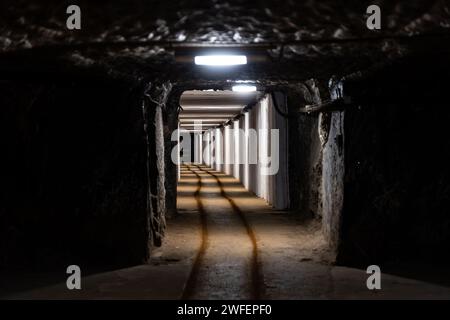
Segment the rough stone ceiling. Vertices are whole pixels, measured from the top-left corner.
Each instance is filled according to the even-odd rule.
[[[367,0],[335,1],[256,0],[252,1],[234,0],[183,0],[179,1],[131,0],[114,1],[4,0],[0,2],[0,53],[16,55],[22,57],[14,62],[25,70],[28,63],[34,68],[38,63],[42,70],[59,70],[63,65],[86,66],[98,65],[109,73],[113,72],[130,75],[134,79],[164,74],[164,79],[192,81],[207,78],[239,79],[286,78],[290,81],[301,81],[314,77],[326,79],[335,74],[345,75],[370,67],[378,62],[395,59],[420,50],[435,51],[443,46],[449,49],[450,25],[450,5],[448,0],[393,1],[389,0],[371,1]],[[168,44],[255,45],[271,44],[272,48],[264,51],[273,61],[262,66],[242,68],[237,73],[214,76],[200,73],[189,66],[175,63],[173,48]],[[366,6],[377,3],[382,9],[382,31],[371,31],[366,28]],[[71,4],[78,4],[82,11],[82,29],[75,31],[66,30],[66,7]],[[7,59],[3,62],[3,68],[12,69],[11,61]],[[446,36],[440,39],[437,34]],[[57,66],[56,61],[63,62]]]
[[[0,45],[2,50],[11,50],[53,44],[65,44],[77,42],[165,41],[190,42],[198,42],[257,43],[275,41],[292,41],[308,39],[324,39],[362,37],[369,37],[375,35],[365,27],[365,9],[375,1],[329,1],[262,0],[248,1],[237,0],[219,1],[192,0],[170,1],[135,0],[119,1],[51,1],[5,0],[0,3]],[[383,27],[381,34],[407,35],[431,32],[448,32],[450,25],[450,7],[448,1],[439,0],[405,1],[385,1],[374,2],[382,7]],[[82,31],[68,32],[65,28],[65,8],[74,2],[82,7]]]

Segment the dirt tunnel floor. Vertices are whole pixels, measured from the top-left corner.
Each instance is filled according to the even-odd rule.
[[[237,179],[204,166],[188,165],[182,167],[178,191],[178,205],[180,212],[200,212],[202,227],[202,250],[196,258],[192,275],[186,286],[185,298],[216,299],[230,298],[235,299],[244,298],[248,299],[276,297],[278,288],[274,274],[266,273],[265,267],[269,271],[279,263],[278,259],[295,259],[289,263],[305,261],[326,262],[328,253],[317,222],[306,226],[292,219],[286,219],[286,213],[274,211],[264,201],[246,190]],[[295,250],[301,246],[302,250]]]
[[[49,298],[76,299],[300,299],[361,299],[450,298],[450,289],[427,283],[384,274],[382,276],[382,290],[371,291],[366,288],[367,275],[364,270],[333,266],[331,257],[320,231],[320,221],[302,221],[287,212],[273,210],[266,202],[249,192],[234,178],[206,167],[197,165],[186,165],[181,167],[181,178],[179,182],[177,204],[179,215],[169,221],[163,247],[154,249],[149,264],[82,277],[82,290],[68,291],[65,285],[65,269],[61,272],[59,284],[3,296],[7,298],[30,298],[45,299]]]

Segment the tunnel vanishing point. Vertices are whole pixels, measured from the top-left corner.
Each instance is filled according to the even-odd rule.
[[[0,178],[0,270],[3,275],[0,297],[64,297],[72,294],[87,298],[106,297],[214,299],[230,298],[243,299],[371,297],[365,285],[367,266],[378,265],[386,279],[386,297],[450,297],[450,139],[447,131],[450,121],[448,89],[450,82],[450,7],[447,1],[377,1],[382,17],[379,31],[366,28],[368,1],[350,5],[329,1],[153,1],[101,2],[77,1],[82,13],[80,30],[66,29],[66,1],[53,1],[54,5],[18,0],[0,3]],[[64,286],[68,265],[80,266],[86,289],[83,293],[67,292]],[[245,56],[245,63],[219,67],[195,64],[197,56]],[[355,284],[348,289],[339,287],[340,282]]]

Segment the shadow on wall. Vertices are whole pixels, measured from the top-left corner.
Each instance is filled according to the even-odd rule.
[[[0,125],[2,150],[0,216],[0,266],[31,269],[50,268],[87,261],[122,265],[142,262],[148,254],[146,161],[147,151],[144,137],[141,98],[138,91],[129,89],[132,85],[86,75],[86,77],[75,81],[66,78],[50,80],[41,84],[18,80],[3,82],[0,89],[1,121]]]
[[[448,125],[450,121],[447,92],[450,69],[447,59],[441,56],[431,57],[417,57],[388,68],[356,83],[350,83],[347,89],[348,93],[355,96],[364,91],[360,102],[345,113],[345,180],[342,239],[338,260],[342,264],[364,266],[375,263],[403,261],[450,262],[450,159],[450,141],[448,137]],[[414,68],[414,74],[409,73]]]

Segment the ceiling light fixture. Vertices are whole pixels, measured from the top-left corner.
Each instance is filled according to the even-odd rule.
[[[253,92],[257,91],[257,90],[256,86],[252,85],[235,85],[233,86],[232,87],[232,91],[235,92]]]
[[[213,110],[225,111],[238,110],[242,109],[242,106],[240,105],[227,105],[203,106],[202,105],[196,106],[188,106],[184,105],[183,108],[184,111],[204,111],[202,112]]]
[[[227,120],[231,117],[226,117],[228,118],[202,118],[204,119],[196,118],[181,118],[179,119],[180,123],[199,123],[218,122],[222,122]]]
[[[222,66],[241,65],[247,64],[247,57],[244,55],[205,55],[203,56],[195,56],[194,60],[196,65]]]

